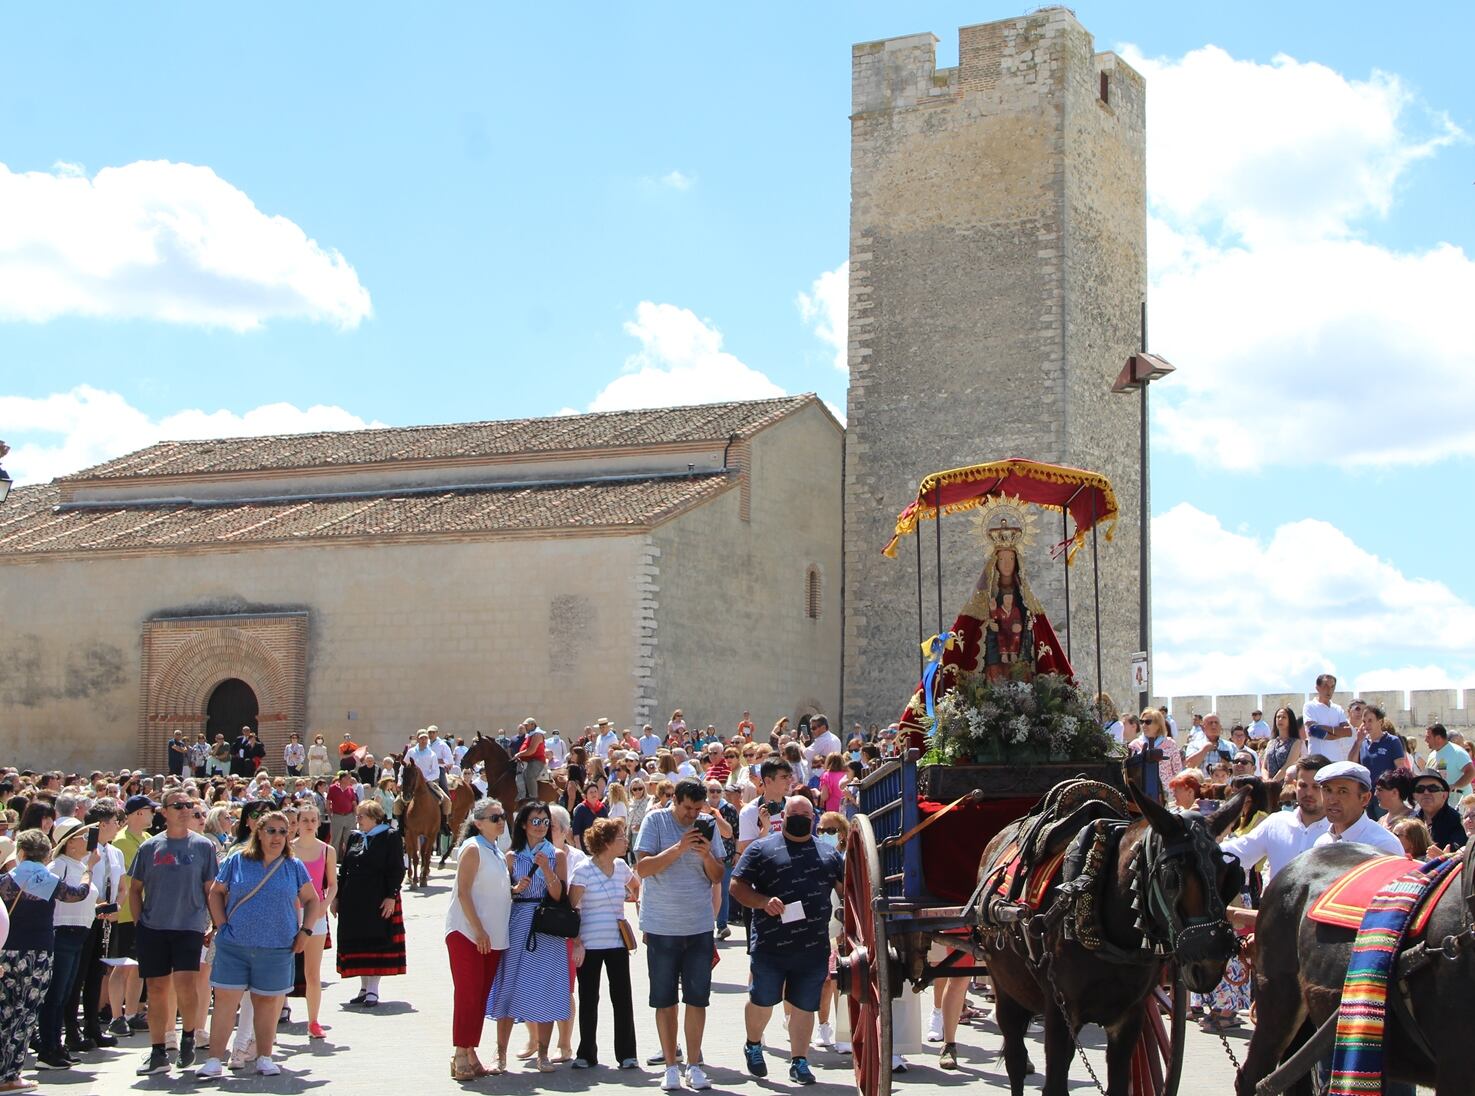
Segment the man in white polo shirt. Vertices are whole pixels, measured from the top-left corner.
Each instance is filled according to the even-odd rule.
[[[1223,851],[1236,857],[1247,872],[1263,859],[1267,861],[1266,884],[1294,858],[1309,849],[1330,828],[1324,810],[1322,793],[1316,781],[1317,772],[1328,764],[1322,756],[1313,755],[1300,759],[1295,768],[1296,810],[1272,812],[1247,834],[1224,840],[1221,845]]]
[[[1345,761],[1325,766],[1317,772],[1317,782],[1322,791],[1324,804],[1330,829],[1315,840],[1316,847],[1342,842],[1352,842],[1370,846],[1389,855],[1400,856],[1406,855],[1400,839],[1365,813],[1372,796],[1372,783],[1369,770],[1357,762]]]
[[[842,742],[830,729],[827,717],[821,714],[816,714],[810,718],[810,732],[813,737],[810,747],[805,753],[805,759],[814,771],[823,771],[825,759],[831,754],[842,752]]]
[[[1345,710],[1331,700],[1338,680],[1331,674],[1321,674],[1316,680],[1316,700],[1307,703],[1303,716],[1303,721],[1308,738],[1307,747],[1310,753],[1320,754],[1333,762],[1348,760],[1355,733]]]

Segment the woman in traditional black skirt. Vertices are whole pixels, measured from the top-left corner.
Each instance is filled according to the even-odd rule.
[[[356,810],[357,831],[351,834],[338,869],[338,892],[332,910],[338,917],[339,940],[336,967],[340,976],[361,978],[360,992],[348,1002],[372,1008],[378,1005],[381,977],[406,973],[405,936],[400,891],[405,871],[402,837],[387,825],[384,810],[376,799],[360,803]]]

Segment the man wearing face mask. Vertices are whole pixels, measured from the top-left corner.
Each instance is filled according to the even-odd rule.
[[[795,795],[784,801],[782,831],[756,840],[743,852],[729,884],[732,898],[753,911],[749,1004],[745,1007],[746,1037],[744,1052],[749,1072],[758,1078],[768,1075],[762,1047],[763,1033],[774,1006],[785,1000],[789,1003],[790,1079],[803,1086],[816,1083],[807,1061],[810,1038],[828,970],[829,943],[827,935],[832,893],[839,890],[843,877],[843,860],[836,846],[814,840],[815,810],[809,798]]]

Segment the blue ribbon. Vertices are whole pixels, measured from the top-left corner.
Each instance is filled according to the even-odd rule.
[[[922,677],[922,683],[925,707],[928,718],[935,723],[934,682],[941,667],[943,656],[954,637],[953,631],[933,636],[922,645],[924,653],[928,659]]]

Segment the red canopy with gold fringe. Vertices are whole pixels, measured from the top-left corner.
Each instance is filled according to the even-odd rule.
[[[933,473],[921,480],[915,500],[898,515],[894,535],[883,550],[885,555],[894,559],[900,537],[916,532],[920,520],[937,520],[939,506],[945,515],[975,509],[992,496],[1008,496],[1052,510],[1069,512],[1074,521],[1074,532],[1055,547],[1066,549],[1069,562],[1094,525],[1105,522],[1104,536],[1111,540],[1119,510],[1113,488],[1105,476],[1092,472],[1020,458],[1009,459]]]

